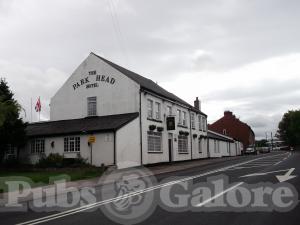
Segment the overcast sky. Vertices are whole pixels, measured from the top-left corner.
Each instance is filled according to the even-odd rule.
[[[232,110],[236,116],[250,125],[258,138],[264,137],[266,132],[275,132],[283,113],[290,109],[298,109],[300,100],[300,1],[295,0],[179,0],[34,0],[0,0],[0,76],[5,77],[20,102],[26,111],[26,119],[30,120],[30,99],[36,102],[37,97],[41,95],[42,107],[42,119],[49,119],[49,103],[50,99],[67,78],[91,51],[157,82],[162,86],[192,104],[195,97],[199,96],[202,102],[202,109],[208,116],[209,122],[213,122],[222,116],[224,110]],[[37,119],[36,112],[33,120]]]

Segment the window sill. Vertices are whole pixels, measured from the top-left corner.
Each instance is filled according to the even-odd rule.
[[[68,151],[69,152],[64,151],[64,154],[69,154],[80,153],[80,151],[72,151],[74,152]]]
[[[163,151],[157,152],[153,152],[149,151],[151,152],[148,151],[148,154],[163,154]]]
[[[185,154],[186,155],[190,153],[188,152],[178,152],[178,154]]]
[[[179,124],[178,123],[177,127],[186,128],[187,128],[189,127]]]
[[[163,122],[160,120],[155,119],[151,118],[147,118],[147,120],[161,123]]]

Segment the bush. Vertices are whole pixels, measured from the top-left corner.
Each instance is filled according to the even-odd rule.
[[[37,167],[44,168],[59,168],[63,166],[63,162],[64,158],[63,156],[58,154],[59,153],[51,153],[47,156],[49,157],[42,157],[36,165]]]
[[[36,165],[37,167],[42,168],[58,168],[67,167],[71,168],[80,167],[86,167],[90,165],[86,162],[87,160],[78,155],[77,158],[63,158],[65,157],[57,153],[52,153],[47,156],[49,157],[42,157]]]

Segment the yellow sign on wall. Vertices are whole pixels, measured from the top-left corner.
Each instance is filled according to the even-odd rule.
[[[94,136],[90,136],[88,140],[89,143],[95,143],[96,141],[96,137]]]

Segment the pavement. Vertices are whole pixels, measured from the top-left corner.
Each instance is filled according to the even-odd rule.
[[[78,204],[65,209],[55,208],[53,211],[46,207],[38,209],[32,208],[23,212],[12,212],[2,211],[6,208],[0,208],[0,224],[73,224],[133,224],[135,223],[149,225],[170,224],[174,225],[203,224],[207,225],[212,224],[252,224],[299,224],[300,214],[300,207],[298,203],[298,196],[294,208],[285,211],[272,210],[271,206],[269,211],[262,210],[250,211],[238,211],[228,207],[219,208],[218,210],[204,211],[198,210],[210,203],[228,195],[238,188],[246,188],[252,185],[258,188],[262,185],[273,185],[270,187],[291,187],[297,194],[300,190],[300,183],[299,179],[300,169],[300,153],[296,152],[277,152],[255,156],[248,156],[202,160],[178,163],[170,165],[159,165],[148,168],[153,174],[158,183],[146,188],[116,196],[114,189],[113,178],[101,184],[93,180],[68,183],[79,188],[94,187],[97,201],[91,204]],[[162,191],[168,188],[173,188],[176,196],[183,192],[182,188],[178,188],[178,184],[182,184],[185,182],[190,182],[201,185],[206,184],[211,178],[219,176],[227,176],[229,184],[224,190],[211,195],[211,198],[199,202],[191,207],[184,207],[180,210],[172,209],[166,209],[160,202],[164,196]],[[158,196],[159,206],[155,205],[158,202],[146,201],[141,205],[136,205],[133,215],[138,215],[148,203],[147,216],[143,215],[139,218],[121,217],[124,216],[120,211],[121,218],[109,214],[112,205],[117,202],[126,203],[126,200],[136,201],[135,198],[145,198],[148,196]],[[196,193],[188,189],[183,193],[195,195]],[[28,199],[28,206],[33,200]],[[285,182],[281,179],[287,179]],[[129,181],[125,179],[125,183]],[[233,197],[229,200],[233,201]]]

